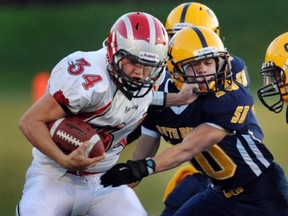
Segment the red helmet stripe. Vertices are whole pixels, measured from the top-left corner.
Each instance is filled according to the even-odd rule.
[[[149,16],[149,18],[143,13],[135,13],[137,14],[132,14],[128,16],[129,20],[125,20],[125,23],[127,28],[132,30],[132,32],[128,32],[128,37],[134,38],[136,40],[143,40],[148,42],[149,44],[151,37],[152,39],[154,35],[151,35],[151,28],[149,25],[149,20],[147,19],[151,19]],[[138,16],[137,19],[132,17],[137,16]]]

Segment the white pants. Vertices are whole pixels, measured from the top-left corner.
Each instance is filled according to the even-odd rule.
[[[47,173],[43,175],[43,169],[38,172],[33,165],[28,170],[26,176],[26,180],[22,197],[16,209],[16,215],[25,216],[81,216],[85,215],[88,216],[148,216],[134,191],[126,185],[124,185],[117,187],[111,187],[104,188],[100,183],[100,178],[101,174],[81,176],[66,173],[60,178],[53,174],[49,168]]]

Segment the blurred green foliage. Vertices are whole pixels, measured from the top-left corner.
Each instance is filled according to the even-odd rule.
[[[0,47],[1,51],[0,55],[1,75],[0,79],[1,83],[0,90],[16,92],[18,89],[25,90],[29,89],[30,81],[33,75],[39,71],[50,71],[59,60],[71,52],[78,50],[95,50],[101,47],[102,42],[108,34],[111,27],[115,20],[123,14],[132,11],[144,11],[152,14],[157,17],[164,23],[171,9],[181,3],[181,1],[159,1],[151,3],[150,1],[143,3],[136,1],[109,1],[105,3],[70,4],[66,5],[17,7],[4,7],[0,8],[0,24],[1,28],[0,41]],[[262,1],[258,0],[253,0],[246,2],[233,0],[229,1],[221,0],[215,1],[211,0],[207,0],[202,2],[212,8],[219,20],[221,29],[221,35],[229,51],[244,58],[249,68],[252,81],[252,87],[260,85],[259,80],[259,69],[264,58],[265,49],[274,38],[287,30],[288,21],[286,18],[286,14],[285,6],[288,6],[288,2],[284,0],[271,1],[267,0]]]
[[[1,185],[0,194],[4,199],[0,203],[1,215],[14,215],[15,206],[21,195],[26,170],[31,161],[31,146],[21,134],[18,129],[18,122],[22,114],[31,104],[31,80],[36,73],[42,71],[50,71],[59,60],[68,54],[77,50],[89,51],[100,48],[110,29],[115,20],[123,14],[132,11],[144,11],[157,16],[164,24],[168,14],[172,8],[185,1],[118,1],[109,0],[101,3],[64,4],[45,6],[41,5],[21,7],[0,7],[0,94],[1,131],[0,146],[0,173]],[[251,91],[254,96],[257,89],[261,85],[259,71],[264,58],[266,48],[275,37],[287,31],[288,22],[286,18],[287,0],[272,1],[268,0],[256,0],[244,1],[206,0],[201,2],[212,8],[219,20],[221,28],[221,36],[229,51],[234,54],[242,57],[247,63],[251,78]],[[257,115],[265,133],[265,141],[275,156],[275,160],[281,164],[287,173],[288,169],[287,154],[287,126],[284,121],[284,113],[274,114],[264,108],[255,97]],[[135,190],[151,216],[158,215],[163,206],[161,200],[165,186],[173,172],[173,170],[155,175],[145,179]],[[134,145],[130,145],[120,158],[124,161],[129,158],[133,151]],[[163,148],[167,147],[167,144],[163,144]]]

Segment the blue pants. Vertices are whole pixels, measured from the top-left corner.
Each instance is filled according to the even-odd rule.
[[[286,186],[282,184],[281,179],[283,180],[279,171],[275,166],[272,166],[256,180],[250,184],[244,187],[244,192],[243,192],[237,196],[233,196],[230,198],[225,197],[222,191],[213,189],[211,186],[204,191],[197,194],[184,203],[175,214],[175,216],[216,216],[244,216],[248,215],[259,216],[288,216],[288,206],[287,201],[284,196],[283,189],[288,190],[282,187]]]
[[[197,174],[189,175],[182,180],[173,190],[168,196],[164,203],[165,204],[165,208],[161,214],[161,216],[173,216],[176,211],[188,200],[195,195],[205,190],[210,181],[209,181],[208,177],[202,174],[196,173]]]

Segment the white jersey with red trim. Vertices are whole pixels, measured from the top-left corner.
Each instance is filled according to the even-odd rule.
[[[125,143],[121,141],[138,126],[145,115],[148,107],[152,101],[153,93],[151,90],[144,98],[132,98],[132,100],[127,99],[123,93],[117,89],[111,80],[106,68],[106,49],[104,48],[98,51],[88,52],[84,52],[78,51],[62,59],[53,69],[50,77],[47,89],[54,97],[67,113],[69,115],[79,118],[92,125],[101,137],[106,147],[106,157],[94,167],[91,168],[87,171],[102,172],[107,170],[113,166],[119,158],[119,153],[124,149]],[[52,163],[62,174],[66,171],[50,159],[35,148],[34,147],[33,152],[35,160],[41,163]]]

